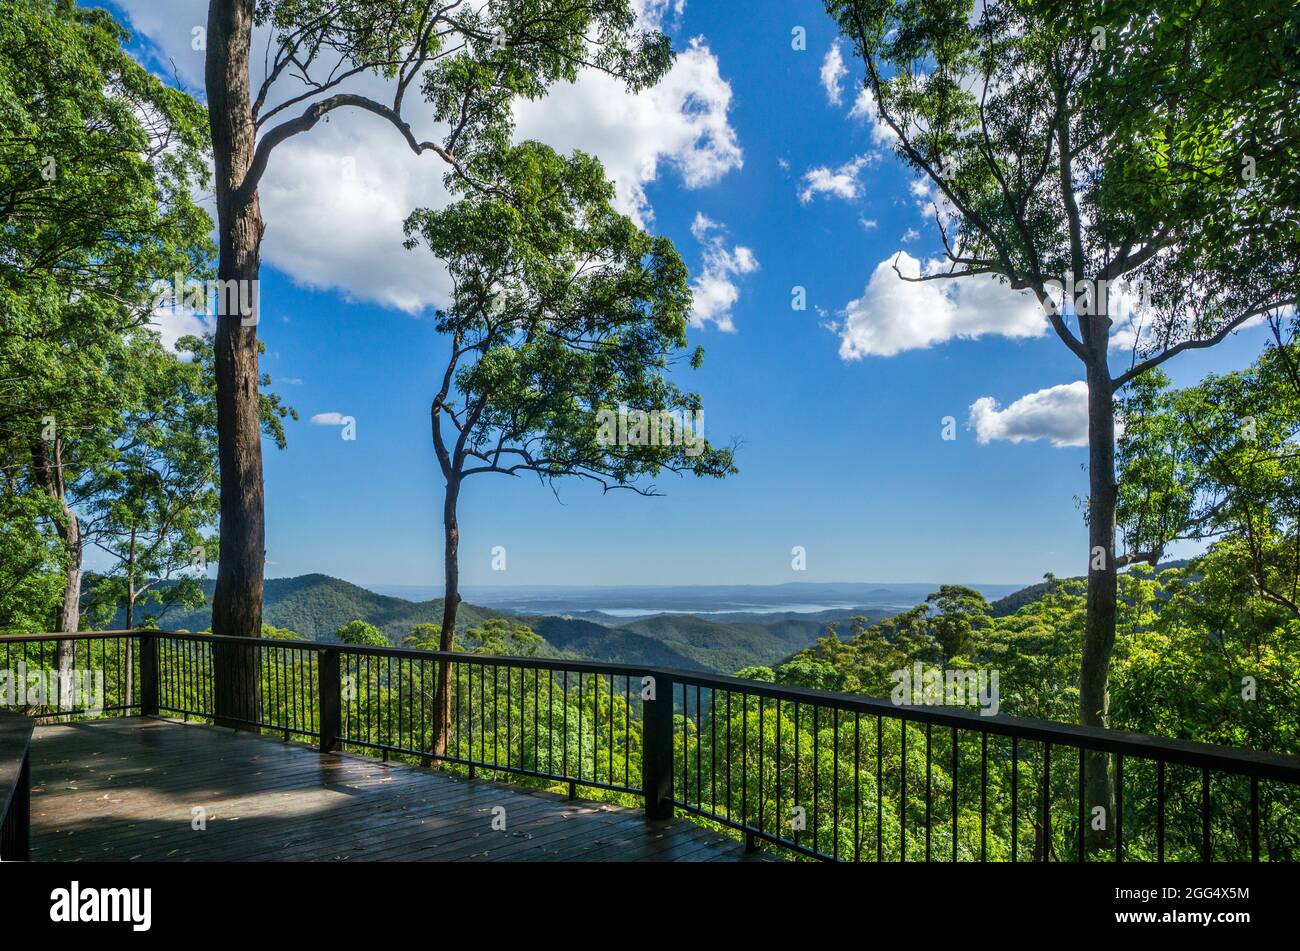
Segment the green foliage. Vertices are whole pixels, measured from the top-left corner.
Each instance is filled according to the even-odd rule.
[[[375,626],[364,621],[355,620],[340,627],[336,633],[337,640],[342,643],[355,646],[387,647],[392,646],[387,637]]]
[[[44,631],[57,626],[65,587],[71,607],[86,538],[76,524],[78,510],[96,486],[99,469],[121,456],[125,419],[143,412],[153,393],[147,379],[165,356],[147,322],[154,305],[154,283],[177,273],[204,277],[212,250],[209,217],[192,200],[207,182],[205,111],[191,96],[168,86],[136,62],[124,48],[127,36],[106,11],[85,9],[67,0],[27,0],[0,8],[0,366],[0,566],[0,627]]]
[[[1300,501],[1294,489],[1300,481],[1300,459],[1294,450],[1300,431],[1300,347],[1284,338],[1281,321],[1273,322],[1278,345],[1268,347],[1254,364],[1242,371],[1208,377],[1196,386],[1174,391],[1163,378],[1137,389],[1121,406],[1125,428],[1118,455],[1122,473],[1120,514],[1131,548],[1151,550],[1157,556],[1171,541],[1221,539],[1222,558],[1232,553],[1245,562],[1242,573],[1260,597],[1300,618],[1300,557]]]
[[[698,395],[681,392],[665,375],[671,356],[686,347],[685,330],[691,299],[686,268],[669,239],[650,237],[612,207],[613,190],[598,160],[579,152],[566,159],[539,142],[525,142],[476,157],[478,175],[508,184],[504,194],[474,194],[441,210],[418,210],[406,221],[407,247],[424,246],[445,262],[456,286],[452,306],[438,314],[438,330],[452,338],[451,354],[434,407],[434,441],[444,476],[453,480],[483,472],[536,474],[546,480],[575,475],[609,487],[626,487],[663,469],[720,477],[734,471],[730,451],[657,439],[636,443],[603,439],[598,414],[623,406],[691,415],[701,408]]]
[[[274,640],[287,640],[292,641],[301,640],[298,634],[290,630],[279,628],[263,623],[261,630],[261,637],[265,639]]]

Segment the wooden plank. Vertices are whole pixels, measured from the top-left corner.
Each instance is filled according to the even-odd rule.
[[[740,842],[680,820],[670,824],[645,822],[641,811],[431,770],[348,755],[321,754],[306,745],[204,725],[134,718],[39,727],[33,739],[33,860],[313,861],[509,861],[750,860],[769,856],[746,855]],[[207,830],[191,829],[191,806],[207,809]],[[506,831],[491,829],[494,806],[506,808]]]

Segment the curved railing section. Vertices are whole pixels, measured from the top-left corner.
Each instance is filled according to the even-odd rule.
[[[1245,861],[1300,859],[1300,758],[994,714],[955,707],[912,705],[695,672],[552,658],[509,657],[153,631],[0,637],[0,658],[9,670],[20,658],[32,683],[45,682],[45,694],[28,695],[20,709],[41,721],[138,714],[198,720],[310,742],[324,751],[341,750],[424,764],[441,762],[532,785],[586,787],[623,801],[639,800],[650,820],[682,813],[735,833],[752,849],[765,842],[801,857],[844,861]],[[436,737],[435,684],[446,665],[450,708],[445,744]],[[58,663],[60,656],[103,665],[90,671]],[[1101,803],[1090,777],[1104,769]]]

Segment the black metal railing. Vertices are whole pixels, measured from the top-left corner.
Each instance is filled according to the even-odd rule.
[[[30,663],[55,663],[60,640],[101,644],[78,655],[110,663],[99,710],[31,709],[38,718],[138,713],[196,719],[313,742],[323,750],[344,750],[425,763],[437,761],[529,783],[590,787],[616,797],[638,796],[651,820],[680,812],[740,835],[751,849],[763,841],[808,858],[854,861],[1045,861],[1300,860],[1300,758],[935,706],[899,706],[883,700],[691,672],[548,658],[521,658],[149,631],[0,638],[0,656],[23,656]],[[436,737],[435,686],[444,664],[448,667],[449,715],[444,745]],[[1105,770],[1104,802],[1091,803],[1093,770]],[[140,697],[121,681],[133,677]]]
[[[29,751],[33,722],[30,718],[0,711],[0,861],[26,861],[29,854],[30,801],[30,778]]]
[[[896,705],[888,701],[688,672],[674,672],[673,800],[677,808],[742,832],[751,844],[763,840],[811,857],[856,861],[1088,861],[1120,861],[1300,859],[1300,758],[1001,715],[950,707]],[[1088,801],[1088,770],[1107,770],[1105,803]]]

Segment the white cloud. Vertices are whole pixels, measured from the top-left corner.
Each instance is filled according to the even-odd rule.
[[[162,345],[175,354],[177,341],[184,336],[196,336],[201,337],[215,332],[215,320],[187,309],[167,307],[158,308],[151,316],[150,325],[158,334]]]
[[[1084,380],[1053,386],[1025,395],[1002,410],[994,398],[986,396],[976,400],[969,408],[969,422],[981,444],[986,444],[994,440],[1005,440],[1015,443],[1048,439],[1055,447],[1078,447],[1087,445],[1087,385]]]
[[[680,18],[684,11],[686,0],[633,0],[633,8],[638,16],[647,27],[655,29],[662,29],[670,13],[675,18]]]
[[[725,228],[698,211],[691,227],[692,234],[703,246],[703,268],[692,281],[693,303],[690,323],[701,329],[711,322],[720,330],[730,332],[735,330],[730,311],[739,298],[739,290],[733,278],[756,271],[759,265],[752,251],[747,247],[736,245],[728,250],[725,240]]]
[[[898,140],[898,136],[891,127],[880,118],[876,99],[871,88],[863,84],[848,114],[850,118],[870,123],[872,140],[877,146],[891,146]]]
[[[403,250],[401,222],[416,207],[442,207],[448,199],[441,182],[447,167],[433,155],[414,156],[391,126],[378,117],[345,108],[304,135],[292,137],[276,149],[259,189],[266,221],[262,258],[303,286],[331,290],[412,313],[445,303],[450,285],[444,267],[425,252]],[[537,138],[564,152],[579,148],[600,157],[616,187],[618,206],[644,224],[654,219],[645,187],[672,168],[688,190],[709,185],[743,165],[742,151],[728,117],[732,93],[704,39],[696,37],[681,51],[669,73],[660,84],[633,96],[616,80],[588,69],[574,84],[558,84],[542,100],[515,102],[517,138]],[[202,97],[204,53],[192,49],[193,29],[207,25],[207,0],[120,0],[132,27],[168,77],[174,68],[189,89]],[[654,26],[682,13],[685,0],[639,0],[633,5],[645,23]],[[411,95],[406,110],[417,138],[440,138],[426,103]],[[376,77],[356,77],[346,89],[384,99],[391,96],[390,83]],[[253,87],[262,80],[265,27],[254,30]],[[267,107],[299,89],[283,79],[285,86]],[[343,159],[353,158],[351,178]]]
[[[833,105],[839,105],[842,100],[842,82],[848,71],[844,64],[839,41],[835,40],[827,51],[820,69],[820,81],[826,92],[828,102]]]
[[[953,339],[971,339],[990,334],[1019,338],[1041,336],[1047,328],[1046,319],[1034,297],[1024,292],[1013,291],[993,278],[978,277],[922,282],[905,281],[895,272],[893,258],[878,263],[861,297],[849,302],[842,311],[843,319],[836,327],[841,339],[839,352],[842,359],[852,360],[870,356],[892,356],[907,350],[922,349]],[[897,253],[897,271],[909,279],[921,276],[921,262],[905,252]],[[929,262],[926,273],[934,273],[941,265],[940,260]]]
[[[338,290],[348,297],[370,300],[411,314],[446,301],[451,285],[445,269],[428,251],[403,249],[402,221],[417,207],[444,207],[450,199],[441,179],[446,169],[439,160],[415,155],[395,138],[393,130],[380,118],[353,114],[280,144],[259,190],[267,224],[262,258],[306,288]]]
[[[688,190],[710,185],[743,166],[743,154],[728,116],[732,95],[731,85],[721,77],[717,59],[702,38],[696,37],[677,57],[671,71],[658,85],[635,96],[628,95],[619,81],[603,74],[587,71],[576,83],[557,85],[544,99],[516,103],[517,138],[538,138],[563,151],[578,148],[599,156],[615,184],[620,208],[644,223],[654,217],[644,188],[658,177],[663,164],[676,170]]]
[[[907,243],[917,240],[920,236],[919,232],[915,229],[909,227],[902,237],[902,242]]]
[[[335,426],[341,426],[346,425],[350,417],[338,412],[327,412],[313,415],[310,420],[313,425]]]
[[[860,175],[863,169],[876,158],[870,154],[862,154],[834,169],[824,166],[809,170],[803,177],[803,186],[799,191],[798,196],[801,203],[806,204],[819,194],[825,194],[847,200],[851,200],[859,196],[861,189]]]
[[[878,222],[874,219],[868,219],[860,216],[859,221],[864,230],[871,231],[877,230],[878,226]]]

